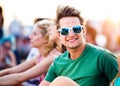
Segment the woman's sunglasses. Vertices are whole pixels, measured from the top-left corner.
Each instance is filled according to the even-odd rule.
[[[65,36],[69,34],[70,30],[72,30],[75,34],[80,33],[83,28],[83,26],[81,25],[77,26],[75,26],[71,28],[62,28],[58,29],[58,31],[61,35]]]

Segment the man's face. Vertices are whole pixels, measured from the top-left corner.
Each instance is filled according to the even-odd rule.
[[[81,29],[81,31],[77,33],[73,32],[73,29],[69,31],[67,35],[61,35],[60,33],[60,39],[62,43],[67,47],[65,48],[73,49],[79,47],[85,40],[85,36],[84,38],[85,33],[84,29]],[[61,18],[59,22],[60,24],[60,28],[72,28],[76,26],[81,26],[79,19],[76,17],[65,17]]]

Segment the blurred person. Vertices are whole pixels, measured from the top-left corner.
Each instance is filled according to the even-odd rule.
[[[16,16],[15,16],[13,20],[10,24],[8,29],[9,31],[10,37],[11,35],[12,42],[14,46],[12,46],[12,50],[13,49],[16,56],[17,64],[19,64],[26,59],[27,56],[30,49],[29,46],[30,48],[30,43],[27,36],[27,39],[23,33],[24,31],[24,27],[21,22],[21,21],[18,20]]]
[[[114,51],[115,55],[119,55],[120,49],[120,34],[116,36],[116,42],[115,40],[116,44],[116,47]]]
[[[22,40],[22,38],[18,35],[16,35],[15,38],[15,49],[13,49],[14,53],[15,53],[17,65],[21,63],[22,61],[21,60],[22,56],[20,50],[21,52],[20,48]]]
[[[37,48],[32,47],[26,59],[27,60],[31,59],[32,58],[37,54],[39,54],[39,52]],[[50,20],[47,18],[35,18],[34,20],[34,24],[36,24],[36,23],[46,19]]]
[[[61,43],[59,39],[59,35],[55,24],[52,25],[48,28],[49,38],[50,41],[54,42],[54,47],[59,51],[63,53],[64,51],[66,51],[66,48]],[[30,54],[28,56],[27,60],[30,60],[32,58],[32,56],[34,56],[35,54],[38,54],[39,52],[37,52],[38,49],[35,48],[32,48]],[[35,84],[35,82],[37,82],[38,79],[38,77],[34,78],[28,81],[27,83],[26,86],[28,86],[28,85],[31,86],[32,85],[33,86],[32,84]],[[47,20],[47,19],[49,20],[48,18],[39,18],[35,20],[38,20],[37,22],[35,21],[36,24],[39,21]],[[36,81],[34,82],[34,81]],[[54,34],[53,33],[54,33]],[[31,56],[30,56],[31,55]],[[30,85],[31,84],[31,85]]]
[[[57,10],[56,13],[56,23],[58,28],[59,36],[60,39],[62,43],[67,49],[68,50],[56,58],[50,67],[46,75],[45,79],[41,82],[39,86],[98,86],[96,85],[103,86],[109,86],[112,81],[116,76],[118,73],[118,68],[117,59],[115,55],[111,52],[110,51],[105,49],[86,42],[86,32],[85,21],[83,17],[81,15],[80,11],[74,8],[74,7],[67,6],[63,6],[59,5]]]
[[[96,43],[96,39],[97,33],[96,29],[90,25],[90,21],[88,21],[86,25],[87,32],[86,35],[86,42],[89,42],[95,45],[98,45]]]
[[[5,37],[8,37],[8,35],[11,40],[11,45],[12,43],[11,50],[13,50],[13,46],[14,46],[12,39],[12,37],[4,28],[4,18],[3,13],[3,9],[0,5],[0,42],[1,44],[3,40],[7,38]],[[16,60],[16,56],[14,56],[15,58]],[[13,52],[12,52],[13,54],[15,53]]]
[[[10,24],[9,27],[9,31],[11,35],[15,37],[16,36],[23,37],[23,26],[21,22],[22,21],[19,21],[16,17],[16,15]]]
[[[52,40],[50,41],[55,42],[54,45],[56,49],[62,53],[64,53],[66,51],[66,47],[62,44],[59,38],[59,33],[58,33],[56,24],[52,25],[52,26],[48,28],[49,36],[49,40]]]
[[[1,70],[11,67],[16,66],[16,59],[14,54],[12,50],[11,49],[12,45],[11,41],[9,37],[7,37],[3,39],[0,46],[0,70]]]
[[[22,43],[21,47],[20,52],[22,55],[21,57],[23,57],[20,59],[24,61],[27,57],[29,53],[31,48],[30,45],[30,41],[29,37],[23,37],[22,39]]]
[[[34,78],[33,78],[29,80],[27,80],[26,82],[22,83],[27,86],[29,85],[30,86],[38,86],[39,80],[39,76]],[[26,59],[26,61],[31,60],[35,55],[39,54],[39,50],[36,48],[32,47]],[[49,19],[48,20],[50,19],[46,18],[35,18],[34,20],[34,24],[36,24],[36,23],[41,21]]]
[[[3,14],[3,10],[1,6],[0,7],[0,42],[4,34],[3,33],[3,27],[4,21]]]
[[[49,36],[46,31],[51,31],[47,28],[51,25],[50,22],[46,20],[44,21],[40,21],[39,24],[37,22],[38,27],[35,28],[34,31],[30,37],[31,43],[33,48],[34,47],[35,47],[39,49],[40,55],[38,55],[30,60],[22,63],[22,64],[19,65],[10,69],[4,70],[0,72],[0,85],[4,86],[9,85],[17,85],[25,81],[35,77],[40,76],[40,81],[42,81],[42,78],[43,80],[45,75],[44,75],[47,71],[52,62],[53,62],[54,58],[61,54],[61,51],[63,50],[58,50],[58,48],[57,48],[59,45],[57,41],[52,42],[52,43],[51,45],[51,41],[48,40],[48,36]],[[49,43],[50,43],[50,46],[45,45]],[[59,38],[56,38],[56,40],[59,40]],[[54,46],[50,47],[52,45],[54,44]],[[46,54],[44,57],[43,54]],[[37,61],[42,60],[39,62]],[[49,23],[50,25],[48,25]],[[60,49],[62,49],[61,47]]]
[[[37,85],[38,86],[39,81],[39,77],[39,76],[26,81],[25,83],[24,81],[24,85],[35,86]],[[39,54],[39,50],[36,48],[32,47],[26,59],[26,61],[31,60],[35,55]],[[36,24],[36,23],[47,19],[49,18],[35,18],[34,20],[34,24]]]

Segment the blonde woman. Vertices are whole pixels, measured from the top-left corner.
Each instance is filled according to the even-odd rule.
[[[48,29],[52,24],[53,26],[52,20],[47,19],[36,23],[35,26],[35,27],[31,35],[30,36],[30,40],[32,47],[34,47],[38,49],[40,53],[40,54],[35,56],[35,57],[28,61],[24,62],[21,64],[15,67],[5,70],[4,70],[0,72],[0,76],[3,76],[1,77],[0,78],[0,86],[4,86],[8,85],[10,86],[17,85],[25,81],[35,77],[40,76],[40,80],[41,82],[43,78],[44,79],[45,74],[47,71],[52,62],[53,62],[54,58],[61,54],[61,51],[58,50],[55,45],[55,42],[50,42],[52,41],[48,40],[49,36],[48,33]]]

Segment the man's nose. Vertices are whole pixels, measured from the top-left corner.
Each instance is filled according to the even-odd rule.
[[[74,30],[69,30],[69,34],[67,35],[71,36],[76,34],[72,31]]]

